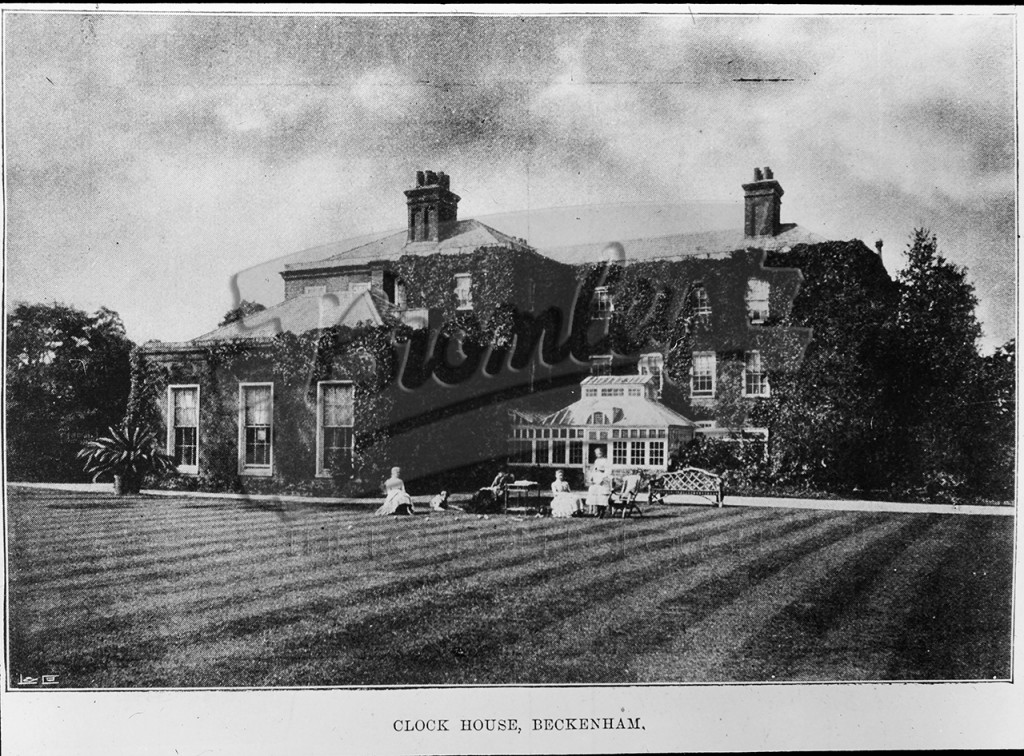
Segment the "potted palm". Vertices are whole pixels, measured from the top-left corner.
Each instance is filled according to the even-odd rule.
[[[86,473],[92,475],[94,483],[100,476],[111,474],[114,479],[114,494],[119,495],[138,493],[144,476],[149,473],[161,473],[173,471],[176,467],[173,458],[159,450],[156,438],[152,431],[140,426],[126,424],[120,428],[110,428],[108,435],[86,443],[77,456],[85,462],[84,469]]]

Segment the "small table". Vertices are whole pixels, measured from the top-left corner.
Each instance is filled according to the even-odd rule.
[[[520,480],[509,484],[506,489],[505,512],[511,511],[527,511],[534,510],[539,511],[543,509],[540,497],[539,485],[536,481]],[[514,506],[509,506],[509,499],[514,496]]]

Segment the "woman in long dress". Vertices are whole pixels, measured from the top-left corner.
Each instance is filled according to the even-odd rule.
[[[610,486],[611,482],[608,461],[604,456],[602,449],[598,448],[595,452],[595,457],[590,470],[588,478],[590,485],[588,490],[587,503],[588,512],[602,517],[607,510],[611,491]]]
[[[564,480],[563,470],[557,470],[555,481],[551,484],[551,489],[554,494],[551,505],[551,511],[552,517],[572,517],[577,513],[578,507],[578,500],[576,496],[571,493],[571,488],[568,482]]]
[[[413,515],[412,499],[405,490],[404,483],[400,478],[400,467],[394,467],[391,471],[391,477],[384,484],[386,495],[383,505],[374,514],[379,516],[392,515]]]

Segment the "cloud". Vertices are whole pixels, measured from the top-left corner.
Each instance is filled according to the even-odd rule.
[[[784,215],[826,235],[885,235],[888,250],[924,221],[951,238],[953,259],[978,268],[984,310],[1001,335],[1012,331],[1012,303],[999,293],[1014,246],[1013,230],[998,219],[1015,192],[1013,16],[715,16],[696,14],[621,17],[231,16],[188,14],[23,14],[9,13],[5,53],[10,289],[36,298],[49,291],[73,301],[83,284],[73,267],[36,276],[34,261],[66,259],[79,266],[127,243],[140,260],[133,281],[140,286],[149,270],[163,309],[182,308],[189,294],[159,280],[191,265],[211,277],[308,246],[403,223],[403,191],[417,168],[449,171],[468,216],[558,205],[638,201],[735,200],[753,165],[771,164],[787,189]],[[152,323],[147,336],[171,338],[162,322],[90,264],[88,289],[139,319]],[[227,283],[219,280],[203,293],[218,317],[230,302],[216,300]]]

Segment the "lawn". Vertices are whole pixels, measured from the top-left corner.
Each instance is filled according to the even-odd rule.
[[[191,498],[127,497],[10,488],[8,492],[9,656],[11,677],[57,675],[60,687],[358,686],[362,685],[1004,679],[1010,674],[1013,517],[678,506],[645,508],[645,517],[624,520],[559,520],[450,513],[381,519],[351,508]]]

